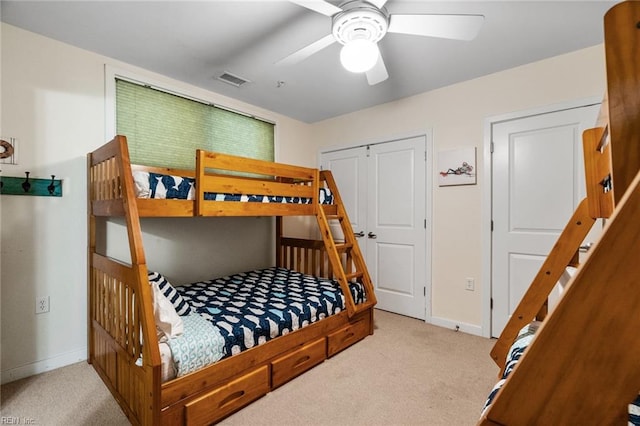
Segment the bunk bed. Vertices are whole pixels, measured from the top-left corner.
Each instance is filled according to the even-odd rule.
[[[132,424],[150,425],[207,424],[216,422],[358,341],[373,333],[373,308],[376,302],[373,286],[334,180],[330,172],[197,150],[194,171],[131,165],[125,136],[118,136],[88,155],[88,359],[109,389]],[[274,216],[276,224],[276,262],[273,268],[226,277],[227,284],[217,279],[186,286],[173,286],[157,271],[148,271],[143,244],[140,217],[195,217],[199,216]],[[214,331],[206,350],[210,356],[207,362],[199,361],[178,375],[166,375],[168,356],[162,345],[168,336],[190,336],[201,328]],[[108,220],[124,217],[131,259],[126,262],[107,257],[102,229]],[[283,216],[315,216],[322,240],[290,238],[283,235]],[[204,292],[228,294],[233,291],[244,294],[242,303],[252,310],[222,324],[202,323],[201,318],[216,319],[212,314],[222,310],[225,319],[238,312],[238,299],[231,299],[232,307],[226,306],[219,300],[201,303]],[[231,322],[251,321],[262,336],[247,337],[227,328]],[[343,241],[335,242],[329,225],[333,221],[341,225]],[[164,181],[163,189],[147,188],[145,181],[151,186]],[[273,293],[254,293],[258,286]],[[277,297],[278,311],[268,304]],[[259,308],[253,302],[259,299],[267,304]],[[166,194],[173,189],[188,195]],[[261,308],[267,317],[256,319]],[[292,299],[292,305],[283,305],[285,298]],[[262,284],[265,275],[271,284]],[[309,290],[309,282],[319,286]],[[277,320],[289,320],[286,326]],[[158,334],[158,327],[166,332]]]
[[[637,309],[640,299],[640,69],[637,59],[640,48],[640,1],[625,1],[612,7],[604,16],[604,28],[607,86],[604,101],[595,127],[583,133],[587,197],[579,205],[493,347],[491,356],[500,368],[499,381],[489,395],[478,425],[496,425],[550,424],[557,425],[590,424],[640,424],[640,363],[638,359],[640,319]],[[548,313],[547,297],[567,267],[577,267],[556,306]],[[599,240],[590,248],[581,264],[579,252],[589,230],[598,218],[607,220]]]

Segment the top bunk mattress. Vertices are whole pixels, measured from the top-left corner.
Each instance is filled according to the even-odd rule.
[[[191,200],[195,200],[195,179],[190,177],[186,177],[163,174],[138,170],[133,170],[133,176],[137,198],[156,199],[168,199]],[[248,202],[275,203],[304,204],[310,204],[313,199],[305,197],[290,197],[274,195],[244,194],[214,193],[209,192],[204,193],[204,199],[210,201],[225,201]],[[319,193],[319,202],[322,204],[333,204],[333,195],[328,188],[320,188]]]

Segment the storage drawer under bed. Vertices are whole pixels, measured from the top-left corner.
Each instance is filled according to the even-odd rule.
[[[318,364],[322,362],[326,359],[326,341],[324,337],[311,343],[304,345],[299,349],[292,352],[275,360],[271,363],[272,369],[272,386],[275,388],[285,383],[291,379],[299,375]]]
[[[215,389],[192,401],[186,404],[185,408],[186,425],[201,425],[213,423],[269,392],[270,388],[269,366],[263,366],[251,372],[236,379],[225,385]]]
[[[365,337],[369,334],[370,324],[368,318],[364,318],[354,323],[352,323],[332,333],[327,336],[327,355],[330,357]]]

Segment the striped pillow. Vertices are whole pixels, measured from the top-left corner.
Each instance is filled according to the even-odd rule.
[[[148,277],[150,283],[156,282],[163,295],[172,303],[177,313],[181,316],[188,315],[191,311],[191,307],[164,276],[159,273],[148,271]]]

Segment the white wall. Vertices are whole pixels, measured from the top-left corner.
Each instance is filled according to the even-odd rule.
[[[1,32],[1,105],[0,136],[19,138],[19,165],[1,165],[3,176],[24,176],[24,171],[31,171],[31,177],[48,177],[52,174],[63,181],[63,198],[12,196],[0,196],[1,210],[0,288],[1,304],[1,365],[2,383],[86,359],[86,153],[105,143],[105,64],[179,87],[226,106],[258,115],[276,122],[277,140],[276,155],[279,160],[301,164],[310,163],[304,144],[309,138],[309,126],[283,116],[141,70],[96,54],[72,47],[2,23]],[[246,265],[257,266],[270,262],[272,254],[271,229],[271,219],[231,218],[222,220],[202,219],[206,226],[178,225],[192,235],[207,233],[210,241],[219,241],[208,252],[210,261],[206,264],[224,274]],[[174,244],[176,219],[161,223],[159,219],[149,219],[143,224],[150,266],[180,281],[207,277],[205,269],[188,267],[180,260],[186,250],[206,256],[196,242]],[[35,297],[50,295],[51,312],[35,315]],[[243,235],[236,239],[229,233],[230,225],[240,221]],[[254,243],[248,251],[246,241],[255,232],[266,246]],[[227,253],[240,253],[228,258]]]
[[[472,186],[433,188],[432,305],[432,322],[445,326],[460,325],[462,330],[481,334],[483,310],[489,308],[482,303],[483,286],[488,285],[482,281],[483,269],[483,245],[482,198],[490,183],[483,180],[485,165],[483,161],[485,121],[488,117],[579,99],[603,96],[605,80],[603,46],[597,46],[494,74],[328,120],[312,125],[313,142],[316,148],[392,139],[396,135],[416,134],[427,129],[433,129],[434,152],[463,147],[478,147],[478,185]],[[476,281],[476,290],[472,292],[465,290],[465,277],[473,277]],[[438,182],[434,166],[433,182]]]

